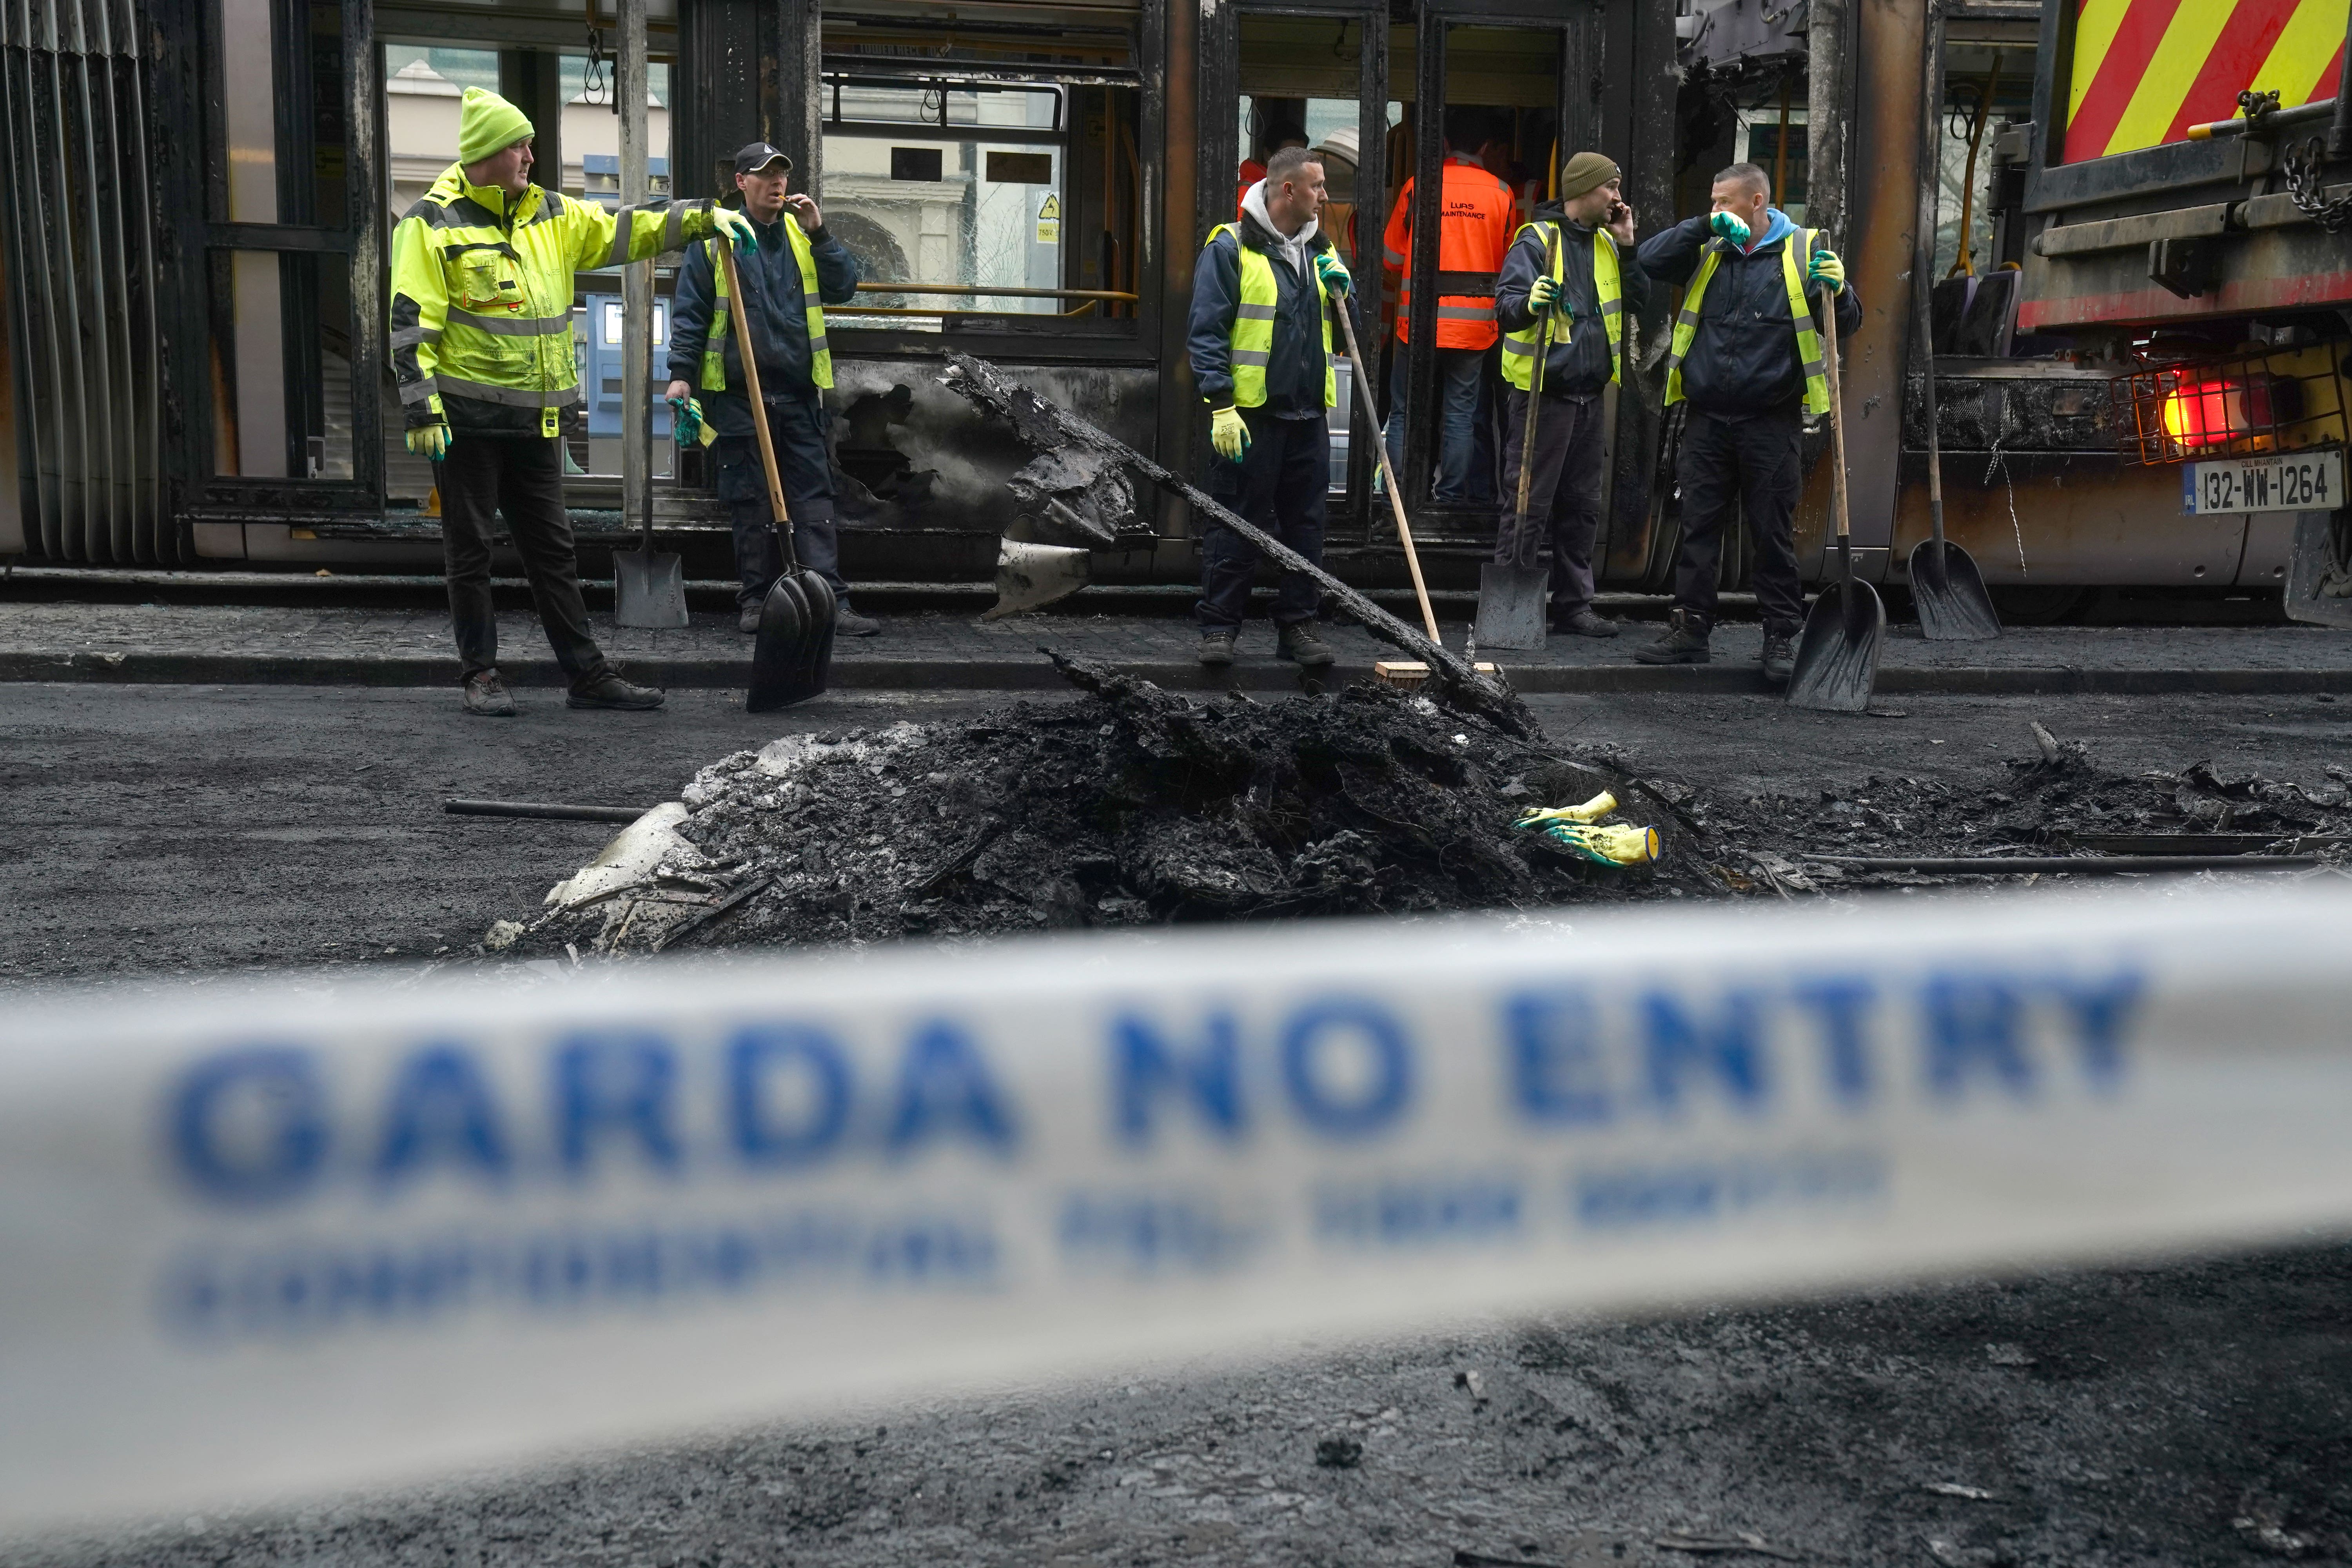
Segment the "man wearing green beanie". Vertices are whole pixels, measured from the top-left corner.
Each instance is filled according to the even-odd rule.
[[[1636,238],[1634,215],[1622,198],[1619,166],[1599,152],[1576,153],[1562,168],[1557,200],[1541,205],[1515,237],[1498,274],[1496,298],[1505,379],[1512,388],[1506,407],[1505,510],[1495,558],[1502,564],[1534,565],[1546,541],[1550,544],[1549,624],[1552,631],[1596,638],[1618,636],[1617,625],[1595,612],[1592,554],[1601,510],[1604,473],[1602,392],[1622,378],[1624,313],[1646,309],[1651,295],[1646,275],[1632,262]],[[1521,465],[1529,463],[1527,515],[1515,513]],[[1537,400],[1533,452],[1523,450],[1529,398]],[[1547,315],[1551,322],[1548,335],[1538,330]],[[1548,346],[1538,366],[1539,341]]]
[[[461,103],[458,158],[401,220],[392,238],[391,344],[411,451],[432,460],[441,504],[446,579],[467,713],[512,717],[517,705],[497,671],[497,631],[490,590],[490,518],[501,511],[522,559],[536,609],[570,684],[570,707],[633,710],[659,707],[663,693],[623,680],[590,636],[562,486],[562,413],[581,405],[571,322],[575,271],[645,259],[718,231],[749,250],[751,227],[740,215],[703,203],[651,202],[615,212],[531,184],[533,126],[517,107],[493,92],[468,87]]]

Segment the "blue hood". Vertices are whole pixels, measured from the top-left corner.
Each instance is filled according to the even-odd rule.
[[[1764,246],[1781,239],[1794,233],[1797,227],[1783,211],[1776,207],[1768,207],[1767,211],[1770,221],[1764,234],[1754,240],[1748,248],[1750,252]]]

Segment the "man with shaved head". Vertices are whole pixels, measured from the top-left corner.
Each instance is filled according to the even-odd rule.
[[[1770,179],[1758,164],[1738,163],[1715,176],[1709,211],[1660,232],[1640,245],[1637,262],[1651,277],[1685,289],[1669,347],[1666,404],[1690,403],[1677,464],[1683,533],[1670,625],[1663,637],[1635,651],[1638,661],[1657,664],[1708,662],[1723,531],[1736,508],[1744,515],[1758,554],[1752,581],[1763,620],[1762,673],[1774,685],[1788,680],[1804,608],[1790,527],[1801,480],[1800,441],[1804,417],[1827,415],[1829,397],[1820,332],[1822,300],[1833,298],[1841,339],[1861,327],[1861,308],[1822,231],[1800,228],[1771,203]]]

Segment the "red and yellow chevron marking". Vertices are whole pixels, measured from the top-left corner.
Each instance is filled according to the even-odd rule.
[[[2279,90],[2283,108],[2334,95],[2345,45],[2349,0],[2074,0],[2078,6],[2065,147],[2066,162],[2118,153],[2184,138],[2189,125],[2233,117],[2240,89]]]

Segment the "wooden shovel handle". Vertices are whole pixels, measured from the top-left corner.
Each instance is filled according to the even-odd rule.
[[[789,540],[790,521],[756,368],[756,360],[746,312],[746,302],[730,242],[722,235],[713,235],[710,241],[719,255],[733,307],[730,311],[733,331],[742,365],[747,393],[751,405],[756,438],[769,490],[774,522]]]
[[[1538,332],[1531,371],[1528,405],[1524,422],[1515,514],[1513,562],[1516,565],[1525,543],[1525,529],[1543,375],[1549,345],[1550,310],[1538,311]],[[1548,234],[1541,276],[1549,277],[1555,268],[1557,230]]]
[[[1377,464],[1390,500],[1428,637],[1432,644],[1443,646],[1406,517],[1401,490],[1391,468],[1380,417],[1370,394],[1370,370],[1359,346],[1348,300],[1344,296],[1334,304],[1354,368],[1355,401],[1363,407],[1369,421]]]
[[[1836,294],[1825,289],[1822,296],[1822,339],[1835,464],[1833,478],[1833,504],[1837,536],[1843,541],[1850,533],[1846,469],[1846,450],[1843,418],[1836,320]]]

